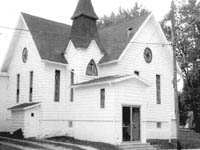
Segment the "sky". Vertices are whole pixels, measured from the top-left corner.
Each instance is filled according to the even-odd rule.
[[[15,28],[18,19],[20,15],[20,12],[24,12],[30,14],[59,22],[65,23],[71,25],[72,23],[70,18],[72,16],[78,2],[78,0],[2,0],[0,8],[0,68],[3,61],[6,53],[8,49],[9,43],[12,36],[14,30],[10,29],[5,29],[1,27]],[[100,18],[104,15],[109,15],[112,11],[117,13],[120,7],[125,9],[129,9],[133,7],[136,1],[140,4],[142,4],[144,8],[148,9],[148,10],[152,11],[158,21],[160,21],[167,12],[169,11],[170,7],[171,0],[92,0],[92,2],[96,13]]]

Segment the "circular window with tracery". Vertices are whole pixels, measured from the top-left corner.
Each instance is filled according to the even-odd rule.
[[[144,54],[144,58],[147,63],[151,63],[152,59],[152,53],[151,49],[147,47],[146,49],[145,47]]]
[[[25,64],[27,62],[28,56],[28,52],[27,48],[24,48],[22,54],[22,60]]]

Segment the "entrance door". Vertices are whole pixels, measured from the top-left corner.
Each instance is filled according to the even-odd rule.
[[[122,112],[123,110],[122,115],[123,122],[122,126],[123,130],[122,128],[123,136],[123,141],[140,141],[140,108],[138,107],[125,106],[124,108],[123,106]]]

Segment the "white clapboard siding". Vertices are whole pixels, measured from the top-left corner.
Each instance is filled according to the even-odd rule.
[[[23,132],[24,130],[24,112],[22,111],[14,111],[16,112],[12,112],[12,120],[11,124],[12,122],[11,130],[9,131],[15,131],[21,128]]]
[[[73,122],[73,134],[75,138],[94,141],[101,141],[105,142],[114,143],[116,144],[116,132],[115,127],[116,123],[115,118],[115,109],[114,100],[115,102],[114,96],[115,94],[113,90],[112,86],[106,85],[107,84],[103,85],[97,86],[92,86],[80,88],[76,88],[74,93],[75,93],[74,101],[72,106],[73,118],[71,118]],[[103,89],[101,88],[105,88],[105,108],[100,108],[100,89]]]
[[[101,59],[103,55],[97,45],[95,41],[92,41],[87,49],[77,49],[74,47],[72,42],[70,42],[70,43],[66,51],[66,52],[65,56],[68,61],[69,65],[69,69],[74,69],[75,71],[75,82],[78,83],[89,80],[96,78],[94,77],[88,77],[86,74],[86,70],[87,66],[92,58],[94,60],[97,65],[100,59]],[[101,74],[100,72],[99,70],[99,74]],[[98,68],[98,65],[97,66]]]
[[[107,65],[100,66],[101,70],[101,76],[105,75],[114,74],[134,74],[134,71],[139,71],[141,77],[145,79],[151,83],[151,85],[146,91],[147,98],[146,103],[150,109],[149,116],[146,117],[150,119],[159,118],[163,118],[160,116],[164,113],[168,112],[169,115],[174,112],[173,83],[172,85],[173,74],[172,57],[170,57],[171,49],[168,45],[148,44],[143,43],[167,43],[163,36],[159,26],[156,22],[154,17],[152,16],[146,24],[142,29],[136,36],[134,40],[140,43],[130,43],[127,47],[124,53],[118,63]],[[157,106],[156,101],[156,74],[161,75],[161,98],[162,104]],[[144,50],[147,46],[152,50],[153,56],[152,62],[149,64],[145,62],[144,57]]]
[[[7,109],[7,102],[8,90],[7,92],[8,88],[8,81],[9,77],[6,75],[5,77],[5,75],[0,73],[0,104],[1,102],[0,109],[0,132],[2,131],[6,131],[10,130],[8,128],[8,121],[9,121],[7,117],[8,114]]]

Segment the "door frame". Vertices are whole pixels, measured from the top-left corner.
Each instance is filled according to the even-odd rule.
[[[121,114],[122,112],[121,117],[121,127],[122,135],[121,133],[122,137],[122,142],[124,143],[137,142],[141,142],[141,126],[142,128],[141,123],[141,105],[134,105],[122,104],[121,109]],[[127,141],[123,141],[123,107],[130,107],[131,109],[130,108],[131,115],[130,113],[131,123],[132,121],[132,108],[139,108],[139,115],[140,121],[139,119],[140,127],[139,131],[140,135],[140,138],[139,136],[140,140],[136,141],[131,141],[133,140]],[[131,140],[132,138],[132,127],[130,131],[131,133]]]

